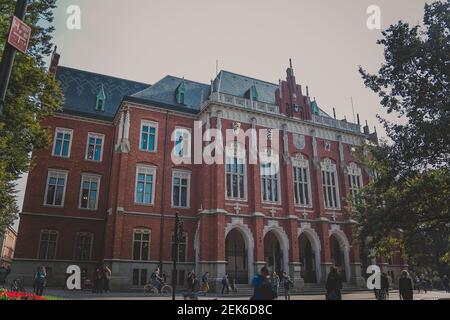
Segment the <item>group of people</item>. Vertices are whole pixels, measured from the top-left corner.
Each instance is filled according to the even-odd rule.
[[[251,299],[254,300],[274,300],[278,299],[279,295],[279,289],[280,285],[284,288],[284,292],[285,300],[290,300],[290,291],[294,284],[287,273],[288,272],[283,272],[282,277],[279,277],[276,272],[270,273],[267,267],[263,267],[260,272],[260,273],[255,276],[253,280],[254,293]]]
[[[112,275],[112,273],[110,269],[107,265],[103,263],[99,263],[96,268],[94,272],[93,281],[93,293],[108,293],[110,290],[110,282]]]

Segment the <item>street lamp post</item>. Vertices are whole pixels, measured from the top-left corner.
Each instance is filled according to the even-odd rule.
[[[173,254],[172,253],[173,260],[172,281],[172,300],[176,300],[177,269],[178,256],[179,250],[179,241],[182,235],[182,222],[179,216],[179,212],[176,212],[174,231],[174,235]]]
[[[6,39],[4,49],[0,66],[0,114],[2,113],[5,101],[7,89],[11,75],[14,62],[15,56],[17,50],[13,46],[8,43],[8,39]],[[24,20],[27,8],[28,0],[17,0],[14,16],[15,16],[21,20]]]

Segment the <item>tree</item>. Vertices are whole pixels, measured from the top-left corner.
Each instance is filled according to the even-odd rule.
[[[62,104],[62,93],[57,82],[52,75],[46,72],[44,59],[52,52],[52,33],[54,29],[51,25],[53,21],[53,10],[56,6],[56,0],[48,0],[42,1],[30,0],[25,21],[32,29],[32,36],[30,40],[28,54],[16,54],[15,62],[5,101],[5,107],[0,117],[0,232],[15,219],[18,210],[15,198],[15,182],[24,172],[28,171],[32,162],[31,151],[36,148],[46,148],[50,142],[50,132],[40,124],[40,120],[58,110]],[[0,55],[3,51],[5,42],[9,29],[12,15],[14,11],[15,1],[7,0],[0,5]]]
[[[369,147],[373,158],[365,163],[376,175],[376,180],[364,188],[361,194],[362,201],[356,204],[355,214],[360,223],[359,234],[361,240],[371,239],[370,246],[381,252],[391,243],[390,238],[400,235],[399,240],[412,265],[423,268],[429,267],[447,271],[450,247],[450,98],[450,4],[446,1],[437,1],[426,5],[423,26],[411,26],[401,21],[382,32],[383,38],[377,43],[384,46],[385,63],[381,67],[377,74],[370,74],[361,67],[360,71],[367,87],[378,93],[383,107],[390,113],[395,112],[405,123],[395,124],[379,117],[391,141]]]

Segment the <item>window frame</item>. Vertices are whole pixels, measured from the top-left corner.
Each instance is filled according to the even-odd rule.
[[[92,211],[96,211],[98,210],[98,206],[100,193],[101,180],[101,176],[99,175],[87,173],[83,173],[81,176],[81,180],[79,198],[79,204],[78,208],[81,210]],[[90,179],[97,179],[97,195],[95,201],[95,207],[93,208],[83,208],[82,205],[83,185],[84,181],[85,178]],[[88,206],[89,204],[89,196],[88,194]],[[89,188],[89,194],[91,190]],[[90,184],[91,185],[92,181]]]
[[[172,172],[172,181],[171,202],[171,206],[172,208],[185,209],[190,209],[190,205],[191,177],[192,176],[191,171],[186,170],[174,169]],[[187,185],[187,192],[186,199],[187,201],[186,206],[176,205],[175,205],[174,201],[174,197],[175,179],[176,175],[178,175],[185,176],[179,179],[184,179],[187,177],[188,182]],[[181,202],[181,194],[180,192],[179,196],[180,204]],[[180,191],[181,189],[181,184],[180,186]]]
[[[177,250],[178,258],[178,262],[183,263],[189,262],[188,261],[188,243],[189,245],[188,238],[188,232],[184,231],[182,233],[185,238],[185,242],[182,243],[185,245],[184,258],[184,259],[182,262],[180,259],[180,253],[178,249],[178,252]],[[175,243],[175,237],[174,239],[175,234],[172,230],[171,237],[171,247],[172,251],[171,255],[171,259],[173,259],[173,251]],[[181,244],[179,241],[179,245]],[[179,246],[178,248],[179,249]]]
[[[280,205],[282,204],[281,195],[281,176],[280,171],[281,167],[279,161],[276,163],[271,162],[263,163],[263,161],[260,161],[259,167],[260,173],[260,183],[259,181],[261,188],[261,202],[265,204]],[[266,187],[267,185],[267,180],[268,178],[269,179],[273,182],[274,179],[270,176],[267,178],[268,176],[262,174],[263,166],[263,165],[267,165],[269,164],[278,166],[278,172],[276,175],[277,186],[276,191],[277,191],[278,199],[277,201],[269,200],[264,200],[264,190],[262,186],[263,186],[263,179],[266,179]],[[270,148],[270,152],[274,152],[275,151],[271,149]],[[266,152],[269,152],[269,150],[266,150]],[[272,187],[272,191],[275,190]]]
[[[230,147],[226,147],[225,160],[225,199],[230,201],[234,201],[247,202],[248,200],[248,178],[246,156],[246,151],[242,144],[232,143],[232,151]],[[237,175],[238,179],[238,189],[237,191],[240,195],[239,179],[242,175],[244,180],[243,190],[242,190],[244,197],[234,197],[228,195],[228,178],[227,180],[228,175],[231,175],[231,179],[237,174],[227,171],[228,163],[229,159],[233,160],[233,166],[236,159],[238,164],[243,166],[243,175],[240,174],[238,169]],[[232,192],[232,184],[230,189]],[[239,163],[240,160],[243,163]]]
[[[172,155],[180,159],[190,159],[192,155],[191,156],[192,144],[192,132],[191,128],[186,127],[176,126],[173,135],[174,133],[174,139],[173,144],[174,143],[173,151]],[[184,133],[188,133],[189,139],[188,141],[187,154],[184,153],[184,146],[183,149],[183,155],[176,154],[176,150],[177,142],[176,138],[179,131],[183,132],[182,133],[183,141],[184,143]]]
[[[325,158],[321,163],[321,173],[322,183],[323,195],[324,205],[325,209],[334,210],[341,210],[340,191],[339,179],[336,164],[332,162],[330,158]],[[329,206],[327,202],[328,196],[328,188],[332,188],[331,190],[335,189],[336,202],[331,204],[335,204],[335,206]],[[331,175],[335,176],[334,177],[334,185],[328,185],[323,183],[327,181],[326,176],[324,176],[325,173],[329,173],[332,182]]]
[[[56,260],[57,252],[58,248],[59,236],[59,231],[50,229],[41,229],[40,231],[39,244],[38,248],[37,257],[38,260],[51,261]],[[50,259],[49,260],[48,253],[48,245],[47,248],[45,258],[41,258],[40,254],[42,246],[42,237],[45,232],[54,233],[56,234],[55,247],[53,257]]]
[[[148,120],[141,120],[140,129],[139,146],[139,150],[143,152],[154,153],[158,152],[158,139],[159,123],[154,121]],[[155,128],[155,133],[154,150],[143,149],[142,146],[142,140],[143,128],[144,126],[148,126],[150,128]],[[148,135],[150,135],[149,132]]]
[[[88,161],[100,163],[103,162],[103,156],[105,141],[105,135],[103,134],[91,132],[89,132],[87,138],[86,148],[85,153],[85,160]],[[89,141],[91,137],[96,138],[94,139],[101,138],[102,141],[100,155],[100,159],[98,160],[93,159],[89,159],[88,155],[89,153],[89,148],[90,144]],[[94,143],[94,156],[95,154],[95,149],[96,143]]]
[[[149,165],[138,164],[136,167],[135,183],[134,196],[134,203],[135,205],[144,206],[154,206],[155,202],[155,195],[157,176],[157,167]],[[139,202],[135,201],[137,200],[137,189],[139,181],[139,170],[145,170],[146,172],[145,174],[146,176],[151,174],[153,176],[152,181],[152,186],[151,203]],[[145,185],[144,187],[144,200],[145,198]]]
[[[53,142],[52,152],[52,156],[65,159],[69,159],[71,156],[71,151],[72,143],[74,138],[73,129],[58,127],[56,127],[55,130]],[[67,133],[70,133],[70,138],[68,150],[68,154],[67,156],[63,156],[62,154],[63,146],[61,146],[61,155],[58,155],[54,152],[56,152],[56,144],[58,133],[63,133],[64,136]],[[64,141],[64,137],[63,138],[63,143]]]
[[[56,169],[49,169],[47,175],[46,184],[45,188],[44,201],[43,205],[46,207],[63,208],[64,208],[65,201],[65,197],[67,189],[68,177],[69,171]],[[62,174],[64,175],[64,189],[62,197],[61,205],[49,204],[47,204],[47,200],[49,188],[49,185],[50,177],[52,173],[57,175]]]
[[[148,262],[151,261],[151,249],[152,237],[152,233],[151,229],[143,228],[135,228],[134,230],[133,228],[132,247],[132,261]],[[142,259],[142,242],[143,244],[142,237],[141,238],[140,243],[141,243],[140,247],[139,256],[140,258],[136,260],[135,257],[135,244],[136,240],[135,239],[135,234],[139,232],[143,234],[143,233],[148,232],[149,236],[148,245],[148,259],[146,260]]]
[[[294,203],[296,207],[309,208],[313,208],[313,196],[311,190],[312,189],[311,180],[310,165],[308,160],[302,155],[297,155],[292,161],[292,174],[294,198]],[[300,201],[300,193],[299,187],[301,186],[305,192],[305,183],[308,193],[308,203],[302,204],[296,201],[297,197]],[[302,182],[295,180],[295,170],[299,170],[298,169],[302,170],[306,170],[307,179],[306,183],[302,181]],[[296,193],[296,184],[297,186],[298,196]],[[298,173],[297,176],[298,178]]]
[[[94,239],[94,234],[91,232],[77,232],[76,234],[75,245],[74,260],[77,261],[91,261],[92,259],[92,255]],[[89,255],[88,259],[77,259],[77,251],[78,237],[84,235],[88,235],[90,236],[90,240]]]
[[[347,168],[349,184],[349,193],[352,198],[364,187],[364,184],[362,175],[362,171],[361,169],[356,163],[352,162]],[[356,188],[353,184],[353,182],[352,178],[355,177],[359,182],[359,188],[357,185]]]

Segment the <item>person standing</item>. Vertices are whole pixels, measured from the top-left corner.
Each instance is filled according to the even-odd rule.
[[[210,289],[209,284],[209,272],[205,272],[202,277],[202,290],[206,296]]]
[[[278,299],[278,292],[280,283],[280,279],[276,272],[273,272],[271,276],[271,286],[273,294],[274,300]]]
[[[254,280],[253,278],[254,294],[251,299],[252,300],[257,300],[268,301],[273,300],[273,294],[271,282],[269,278],[269,271],[267,267],[263,267],[260,272],[259,274],[255,275]]]
[[[229,294],[230,288],[229,280],[228,275],[229,274],[225,273],[222,279],[222,296],[224,293],[225,289],[227,290],[227,294]]]
[[[330,272],[327,279],[326,286],[326,300],[342,300],[341,289],[342,291],[342,280],[336,268],[337,267],[331,267]]]
[[[35,282],[35,294],[38,296],[42,296],[46,283],[46,276],[47,278],[46,270],[44,266],[40,266],[35,274],[34,278]]]
[[[281,281],[284,289],[285,300],[290,300],[290,290],[293,285],[294,285],[287,273],[288,272],[283,272],[282,279]]]
[[[110,281],[112,276],[112,272],[111,271],[108,267],[108,266],[104,264],[103,266],[103,270],[104,284],[103,282],[104,288],[104,290],[107,294],[110,290]]]
[[[442,279],[442,282],[443,288],[447,294],[448,293],[450,292],[450,282],[447,275],[444,275]]]
[[[0,287],[4,287],[6,283],[6,280],[8,276],[11,271],[10,267],[6,266],[3,263],[0,268]]]
[[[399,280],[399,290],[400,300],[413,300],[413,296],[414,294],[413,289],[413,285],[412,280],[409,276],[409,275],[408,271],[404,270],[403,270],[401,274],[401,278]]]

